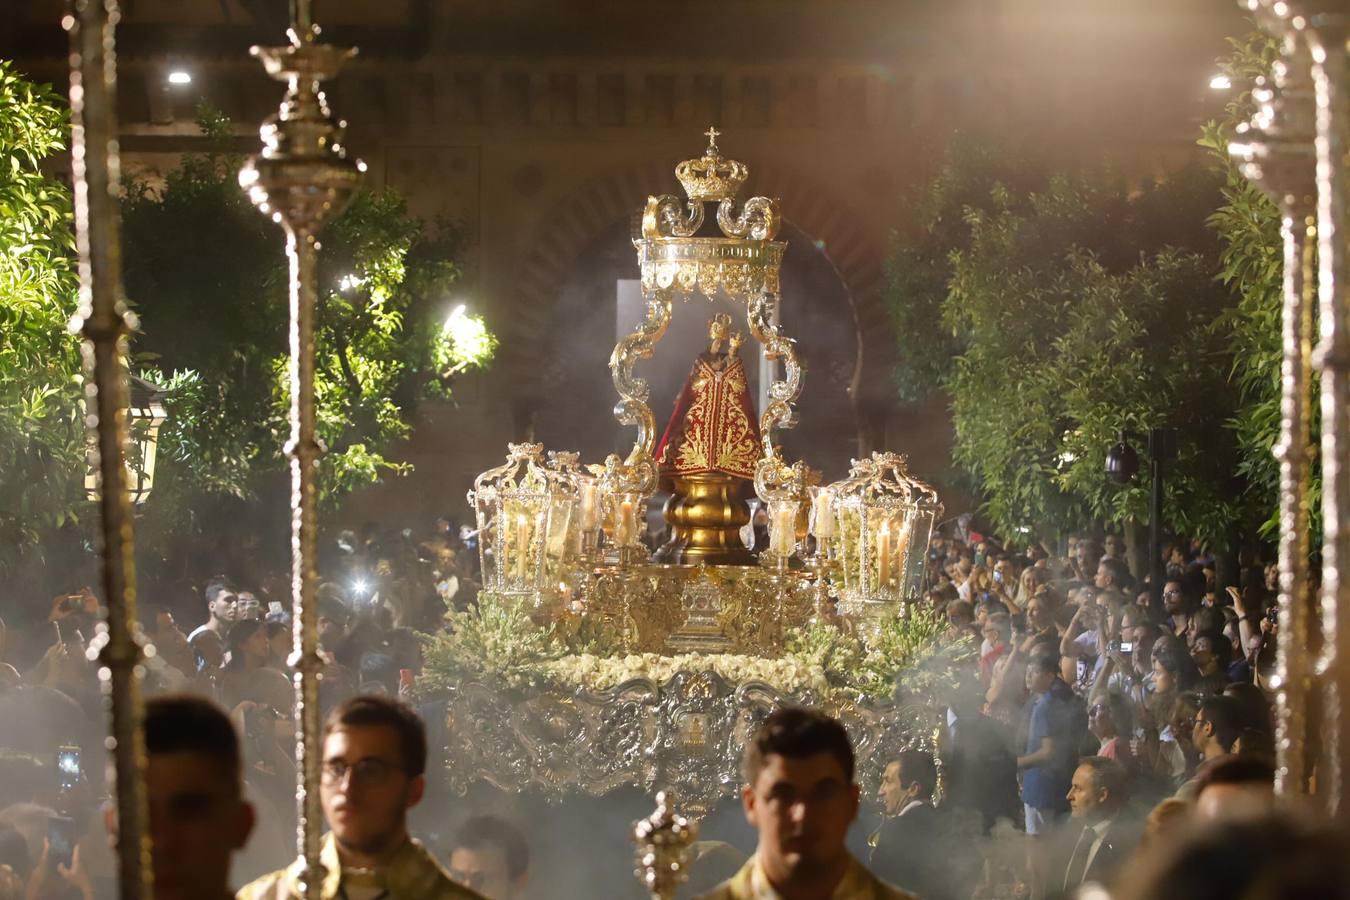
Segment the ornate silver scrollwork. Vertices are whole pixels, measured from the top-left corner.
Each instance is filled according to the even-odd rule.
[[[766,291],[760,291],[749,298],[747,305],[747,319],[752,335],[763,345],[766,358],[771,361],[783,360],[785,378],[772,380],[768,392],[771,401],[761,415],[761,435],[766,457],[779,456],[776,430],[794,427],[797,420],[792,404],[800,397],[804,375],[804,370],[796,354],[795,341],[781,334],[779,327],[773,320],[778,297]]]
[[[761,241],[774,240],[779,229],[781,220],[777,200],[758,196],[747,199],[739,214],[735,214],[734,209],[735,202],[732,198],[724,199],[719,203],[717,211],[717,221],[720,228],[728,237]]]
[[[703,202],[696,200],[682,201],[674,195],[649,196],[642,218],[641,239],[649,240],[672,237],[683,238],[691,237],[703,226],[705,210]]]
[[[869,788],[878,784],[886,764],[901,750],[911,747],[934,751],[934,711],[924,706],[866,699],[830,700],[813,694],[787,695],[763,681],[731,684],[714,672],[680,672],[663,684],[638,678],[602,692],[564,691],[549,685],[512,689],[475,682],[462,683],[447,702],[448,735],[446,773],[454,790],[464,792],[476,779],[511,790],[537,790],[557,800],[573,791],[599,796],[622,785],[676,789],[686,810],[698,815],[735,796],[741,781],[739,762],[744,742],[774,710],[785,705],[816,705],[840,719],[852,737],[857,757],[858,780]]]
[[[646,317],[636,330],[619,341],[613,352],[610,362],[613,383],[621,398],[613,411],[621,424],[637,427],[638,431],[633,448],[624,465],[642,469],[641,485],[635,488],[636,493],[649,494],[655,489],[655,467],[643,465],[650,460],[655,447],[655,419],[648,402],[650,388],[646,380],[634,375],[634,367],[638,361],[652,357],[654,347],[667,330],[672,315],[672,293],[668,290],[657,290],[648,294]],[[650,469],[651,478],[646,477]]]

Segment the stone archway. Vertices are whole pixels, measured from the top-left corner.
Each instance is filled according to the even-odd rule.
[[[670,165],[648,163],[632,166],[585,183],[546,217],[528,246],[531,250],[514,282],[515,312],[508,337],[525,406],[538,403],[544,392],[539,364],[550,343],[551,310],[562,286],[594,242],[620,222],[633,220],[648,195],[678,191]],[[858,349],[848,391],[858,417],[860,453],[876,440],[867,409],[876,404],[869,387],[890,382],[884,367],[894,352],[882,299],[884,276],[882,244],[846,203],[788,167],[767,163],[756,168],[749,187],[754,194],[780,197],[784,218],[812,239],[816,250],[829,262],[844,288]]]

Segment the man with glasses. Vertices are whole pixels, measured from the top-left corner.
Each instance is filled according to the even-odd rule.
[[[324,814],[330,829],[320,856],[325,869],[321,895],[324,900],[482,900],[477,893],[456,884],[419,842],[409,836],[406,821],[408,811],[423,798],[427,749],[424,724],[407,705],[382,696],[358,696],[335,708],[327,718],[322,739],[322,773],[320,791]],[[262,877],[239,893],[237,900],[297,900],[304,896],[299,886],[299,861],[288,868]]]
[[[1162,597],[1163,605],[1168,624],[1177,636],[1185,636],[1190,627],[1195,605],[1190,595],[1185,588],[1182,581],[1178,579],[1170,579],[1165,582]]]
[[[1191,779],[1182,784],[1175,794],[1177,798],[1193,802],[1211,770],[1230,757],[1234,744],[1242,731],[1242,709],[1237,700],[1227,696],[1219,695],[1205,697],[1194,715],[1191,736],[1191,743],[1201,760]]]
[[[742,764],[743,774],[742,801],[747,820],[759,832],[756,853],[734,877],[706,896],[703,900],[784,900],[788,898],[819,898],[831,900],[913,900],[911,895],[885,884],[866,870],[846,849],[845,836],[858,811],[860,787],[854,782],[854,753],[842,724],[816,709],[784,708],[772,714],[745,747]]]

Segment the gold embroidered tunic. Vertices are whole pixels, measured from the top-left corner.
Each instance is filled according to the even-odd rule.
[[[829,900],[918,900],[914,896],[884,883],[873,875],[857,860],[850,856],[849,867],[844,877],[836,887]],[[764,873],[757,856],[753,856],[735,876],[698,900],[781,900],[781,896],[773,887]]]
[[[369,895],[372,887],[378,889],[381,900],[483,900],[479,894],[454,882],[431,855],[418,841],[410,838],[386,865],[374,870],[344,870],[339,859],[334,837],[330,832],[324,840],[320,858],[326,870],[321,892],[322,900],[347,900],[347,886],[362,897]],[[259,878],[239,891],[235,900],[302,900],[303,896],[298,884],[300,864],[298,860],[290,866]]]
[[[680,395],[656,453],[663,479],[718,473],[751,480],[761,454],[760,436],[749,392],[747,377],[742,361],[736,356],[707,358],[707,353],[698,358]]]

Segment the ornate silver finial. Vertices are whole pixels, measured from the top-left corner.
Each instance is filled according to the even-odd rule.
[[[319,900],[325,871],[320,855],[323,817],[318,794],[320,741],[319,681],[324,662],[319,653],[317,594],[317,464],[324,450],[317,434],[315,380],[318,232],[347,206],[357,187],[363,165],[348,160],[342,142],[343,123],[334,120],[320,86],[356,51],[317,43],[311,0],[292,0],[288,46],[251,48],[270,76],[288,86],[280,110],[261,126],[262,152],[249,160],[239,173],[239,182],[255,205],[285,229],[290,270],[290,436],[285,446],[292,467],[292,586],[295,651],[291,658],[296,675],[298,882],[305,900]]]
[[[688,861],[689,849],[697,837],[698,826],[674,812],[675,799],[673,791],[665,790],[657,793],[657,808],[650,816],[637,822],[634,828],[634,841],[637,846],[637,867],[635,874],[650,894],[651,900],[673,900],[676,890],[688,877]]]

